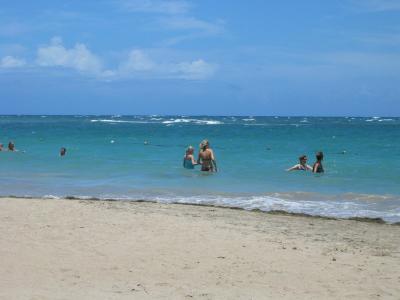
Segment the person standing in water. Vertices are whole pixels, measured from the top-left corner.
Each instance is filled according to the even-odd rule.
[[[209,142],[208,140],[203,140],[201,144],[200,145],[200,150],[197,163],[202,165],[201,166],[201,171],[212,172],[217,172],[217,167],[215,157],[213,151],[210,147]]]
[[[317,160],[314,164],[312,169],[313,173],[323,173],[324,171],[323,165],[322,164],[323,156],[323,152],[320,151],[316,153],[316,160]]]
[[[187,169],[194,169],[194,166],[198,164],[195,160],[194,157],[194,148],[191,146],[189,146],[186,150],[186,152],[183,159],[183,167]]]
[[[311,170],[313,170],[313,168],[307,164],[307,156],[305,155],[303,155],[299,157],[299,164],[297,164],[292,167],[288,169],[287,170],[287,171],[300,170],[306,171]]]
[[[60,156],[65,156],[66,152],[67,151],[65,147],[62,147],[60,150]]]

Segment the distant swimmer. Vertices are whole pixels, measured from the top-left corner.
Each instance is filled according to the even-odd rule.
[[[312,167],[307,164],[307,156],[305,155],[303,155],[299,157],[299,164],[297,164],[292,167],[286,170],[288,171],[297,170],[301,170],[305,171],[312,170]]]
[[[323,173],[324,171],[323,164],[322,166],[322,161],[324,156],[323,155],[323,151],[322,153],[321,151],[316,153],[316,160],[317,160],[314,164],[312,169],[313,171],[313,173]]]
[[[67,151],[65,147],[62,147],[60,150],[60,156],[65,156],[66,152]]]
[[[13,151],[11,152],[18,151],[15,149],[15,145],[14,142],[10,141],[8,145],[8,151]]]
[[[0,151],[3,151],[3,144],[0,144]]]
[[[215,157],[213,151],[210,147],[209,142],[208,140],[203,140],[201,144],[200,145],[200,151],[198,157],[197,163],[202,165],[201,166],[201,171],[212,172],[217,172],[217,167]]]
[[[194,157],[194,148],[191,146],[189,146],[186,150],[183,160],[183,167],[187,169],[194,169],[194,166],[198,164],[195,160]]]

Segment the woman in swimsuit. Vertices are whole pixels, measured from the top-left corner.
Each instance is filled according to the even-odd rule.
[[[198,164],[195,160],[194,157],[194,148],[191,146],[190,145],[187,149],[183,159],[183,167],[187,169],[194,169],[194,166]]]
[[[308,171],[309,170],[313,170],[312,167],[307,164],[307,156],[305,155],[303,155],[299,157],[299,164],[297,164],[292,167],[288,169],[287,170],[287,171],[298,170]]]
[[[201,171],[212,172],[217,172],[217,167],[213,151],[212,150],[209,146],[209,144],[208,140],[203,140],[201,144],[200,145],[200,151],[198,157],[197,163],[202,165],[201,166]]]
[[[324,171],[323,165],[322,164],[323,156],[323,152],[317,152],[316,157],[316,161],[313,166],[313,173],[323,173]]]

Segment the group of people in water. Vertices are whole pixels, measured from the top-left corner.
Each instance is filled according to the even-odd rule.
[[[187,148],[183,159],[183,167],[187,169],[194,169],[196,165],[201,165],[201,171],[210,172],[217,172],[218,170],[215,157],[213,151],[210,147],[210,144],[208,140],[203,140],[201,143],[197,160],[195,160],[194,155],[194,149],[191,145]]]
[[[216,161],[214,153],[210,146],[209,140],[203,140],[200,145],[199,153],[197,159],[195,159],[194,148],[191,146],[188,147],[183,158],[183,167],[187,169],[194,169],[196,165],[201,166],[201,171],[208,172],[217,172],[218,170]],[[311,171],[314,173],[323,173],[324,169],[322,163],[324,157],[323,152],[316,152],[316,161],[312,167],[306,163],[308,159],[306,155],[299,156],[299,163],[286,170],[288,171],[298,170],[307,171]],[[14,142],[10,141],[6,150],[4,150],[4,146],[0,142],[0,151],[17,151]],[[64,146],[60,150],[60,156],[65,156],[67,150]]]
[[[15,146],[14,142],[10,141],[8,144],[7,149],[5,149],[3,144],[0,143],[0,151],[9,151],[13,152],[18,151],[15,147]]]
[[[322,163],[323,157],[323,152],[317,152],[316,155],[316,161],[313,165],[312,167],[306,163],[308,159],[306,155],[303,155],[299,157],[299,163],[288,169],[286,170],[289,171],[298,170],[307,171],[311,171],[314,173],[323,173],[324,169]]]
[[[204,140],[201,142],[197,161],[195,158],[194,152],[194,148],[191,146],[188,147],[183,158],[183,167],[187,169],[194,169],[196,165],[201,165],[201,171],[210,172],[218,172],[216,161],[213,150],[210,148],[210,144],[208,140]],[[306,163],[308,159],[306,155],[299,156],[299,163],[286,170],[288,171],[298,170],[307,171],[311,171],[314,173],[323,173],[324,169],[322,163],[323,157],[323,152],[316,152],[316,161],[312,167]]]

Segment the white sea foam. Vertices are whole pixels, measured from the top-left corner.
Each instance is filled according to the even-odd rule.
[[[152,122],[144,121],[134,121],[122,120],[104,119],[93,119],[89,121],[92,122],[109,123],[111,124],[124,123],[141,124],[145,124],[150,123]]]
[[[211,120],[193,119],[172,119],[161,122],[164,124],[171,124],[188,123],[192,123],[200,125],[217,125],[224,124],[223,122],[215,120]]]
[[[314,216],[320,216],[340,218],[350,218],[354,217],[371,218],[381,218],[390,222],[395,222],[400,220],[400,208],[384,212],[377,210],[369,203],[364,203],[347,200],[334,200],[328,201],[289,199],[284,199],[279,197],[267,196],[237,197],[211,196],[194,196],[190,197],[154,197],[151,199],[165,203],[187,203],[209,205],[241,208],[247,210],[253,210],[257,209],[263,211],[284,211],[290,213],[302,213]]]
[[[48,199],[61,199],[61,197],[53,195],[44,195],[43,198]]]
[[[253,118],[244,118],[246,119],[241,119],[244,121],[257,121]]]
[[[383,201],[397,201],[399,197],[388,195],[349,194],[333,195],[327,195],[305,192],[300,192],[278,193],[259,195],[239,196],[230,193],[222,194],[189,196],[187,195],[178,195],[169,192],[164,195],[157,195],[141,191],[135,195],[122,195],[104,194],[101,196],[90,196],[84,195],[70,196],[66,198],[87,199],[101,199],[105,200],[112,199],[116,200],[133,201],[139,200],[148,201],[154,201],[162,203],[179,203],[205,205],[241,208],[246,210],[277,211],[284,211],[290,213],[295,213],[306,214],[314,216],[319,216],[339,218],[351,218],[355,217],[368,218],[381,218],[386,221],[391,222],[400,222],[400,207],[395,206],[383,208],[380,204]],[[62,199],[66,196],[53,195],[49,194],[42,197],[49,199]]]

